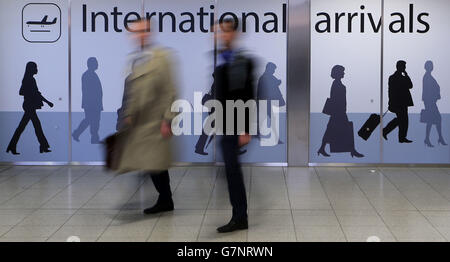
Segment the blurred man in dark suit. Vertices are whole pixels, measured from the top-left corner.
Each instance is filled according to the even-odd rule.
[[[253,60],[241,50],[237,49],[236,45],[238,21],[231,19],[225,19],[219,23],[218,33],[217,34],[220,46],[218,54],[218,62],[214,72],[215,82],[216,99],[221,103],[224,109],[223,126],[224,134],[221,139],[221,147],[224,160],[230,200],[233,209],[231,221],[228,224],[217,229],[219,233],[231,232],[237,230],[242,230],[248,228],[246,191],[243,176],[239,159],[239,148],[249,143],[251,139],[250,132],[250,113],[248,108],[244,114],[238,116],[236,108],[232,108],[225,102],[230,101],[234,102],[239,101],[247,102],[254,99],[254,80],[253,76],[254,66]],[[245,117],[245,130],[240,130],[237,119],[239,117]],[[227,117],[231,117],[230,114],[234,114],[234,121],[226,121]],[[230,123],[235,126],[229,127]],[[230,130],[234,132],[225,132]]]

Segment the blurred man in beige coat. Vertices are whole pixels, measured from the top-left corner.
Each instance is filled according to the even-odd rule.
[[[124,125],[128,132],[126,142],[123,148],[122,155],[119,166],[119,173],[134,171],[143,171],[150,174],[156,188],[159,193],[159,197],[156,204],[152,207],[144,210],[144,214],[154,214],[167,211],[172,211],[174,207],[168,170],[171,163],[170,143],[169,139],[172,135],[171,128],[171,121],[177,115],[171,112],[171,106],[176,97],[176,93],[173,67],[169,51],[159,47],[155,47],[150,44],[150,21],[143,19],[133,23],[131,29],[133,38],[141,50],[133,60],[133,71],[127,79],[127,98],[125,102],[124,117]]]

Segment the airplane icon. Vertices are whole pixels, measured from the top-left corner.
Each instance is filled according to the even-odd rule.
[[[51,22],[46,20],[48,19],[48,15],[45,15],[43,19],[40,21],[29,21],[25,23],[29,26],[32,25],[41,25],[41,27],[44,27],[46,25],[51,25],[56,24],[57,20],[56,16]]]
[[[22,10],[22,35],[25,41],[32,43],[53,43],[59,40],[61,36],[61,20],[62,22],[61,10],[59,6],[55,4],[51,3],[27,3]]]

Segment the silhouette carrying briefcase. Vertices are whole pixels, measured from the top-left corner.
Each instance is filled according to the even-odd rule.
[[[361,128],[358,132],[358,135],[363,139],[367,141],[370,137],[376,128],[377,128],[381,121],[381,118],[379,114],[371,114],[369,118]],[[383,118],[387,113],[387,112],[383,114]]]
[[[128,130],[124,128],[124,131],[120,131],[113,134],[109,136],[104,140],[105,158],[105,169],[109,171],[117,171],[119,167],[124,145],[126,142],[126,138]]]

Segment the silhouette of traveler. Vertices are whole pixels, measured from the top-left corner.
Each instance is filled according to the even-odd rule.
[[[396,66],[397,70],[394,74],[389,77],[389,86],[388,90],[389,100],[389,111],[390,111],[396,114],[396,118],[393,119],[383,130],[383,136],[385,140],[388,140],[387,135],[391,132],[398,126],[399,130],[398,134],[399,142],[402,143],[412,143],[412,141],[407,139],[407,135],[409,122],[408,115],[408,108],[414,105],[410,91],[413,87],[413,84],[411,80],[406,71],[406,62],[402,60],[398,61]]]
[[[440,87],[438,83],[432,74],[434,67],[432,60],[425,63],[425,68],[426,72],[423,78],[423,86],[422,99],[424,103],[425,107],[421,114],[421,122],[426,123],[426,136],[424,142],[426,146],[430,147],[434,147],[430,141],[430,134],[432,125],[435,125],[438,133],[439,137],[438,143],[442,145],[447,145],[442,135],[442,119],[441,115],[437,106],[437,101],[441,99],[440,91]]]
[[[53,107],[53,103],[44,98],[38,89],[34,75],[38,73],[37,64],[33,62],[27,62],[26,68],[19,94],[24,97],[23,108],[24,114],[7,148],[7,153],[11,152],[14,156],[19,154],[16,150],[17,144],[21,136],[29,121],[31,120],[35,130],[36,135],[40,144],[40,153],[47,153],[51,152],[50,147],[42,129],[41,123],[36,112],[37,109],[41,109],[44,105],[43,102],[47,103],[51,107]]]
[[[100,144],[99,134],[98,134],[103,106],[102,100],[103,96],[101,81],[95,71],[98,69],[98,60],[94,57],[90,57],[87,62],[88,69],[82,76],[82,107],[85,113],[85,118],[81,122],[78,127],[73,133],[72,135],[75,141],[79,142],[79,136],[90,126],[91,140],[91,144]]]
[[[208,155],[208,153],[204,151],[209,145],[214,137],[214,133],[208,136],[202,129],[202,133],[197,142],[195,146],[195,153],[201,155]],[[215,98],[215,87],[214,82],[209,92],[210,93],[205,94],[203,98],[202,99],[202,105],[205,105],[207,101],[211,100]],[[208,114],[210,115],[214,113],[214,107]],[[211,126],[214,127],[215,123],[215,121],[211,123]]]
[[[274,108],[270,101],[278,101],[278,106],[285,106],[285,101],[280,91],[279,86],[281,85],[282,81],[274,76],[277,67],[274,63],[270,62],[266,65],[265,71],[259,79],[257,89],[257,99],[258,101],[262,100],[266,100],[268,104],[267,109],[267,116],[260,121],[268,120],[268,124],[271,120],[271,114],[274,110]],[[279,135],[277,130],[273,130],[275,133],[275,138],[279,139]],[[283,142],[279,140],[278,144],[282,144]],[[258,136],[260,136],[259,129],[258,127]],[[259,124],[263,122],[258,121]]]
[[[342,83],[345,73],[345,68],[340,65],[335,65],[332,69],[331,76],[334,80],[332,84],[330,97],[327,101],[324,110],[330,117],[327,127],[322,140],[322,144],[317,154],[327,157],[331,157],[325,150],[326,145],[330,144],[331,152],[338,153],[349,152],[352,157],[362,158],[364,155],[359,153],[355,148],[354,141],[353,123],[349,121],[346,112],[347,108],[346,95],[346,86]]]

